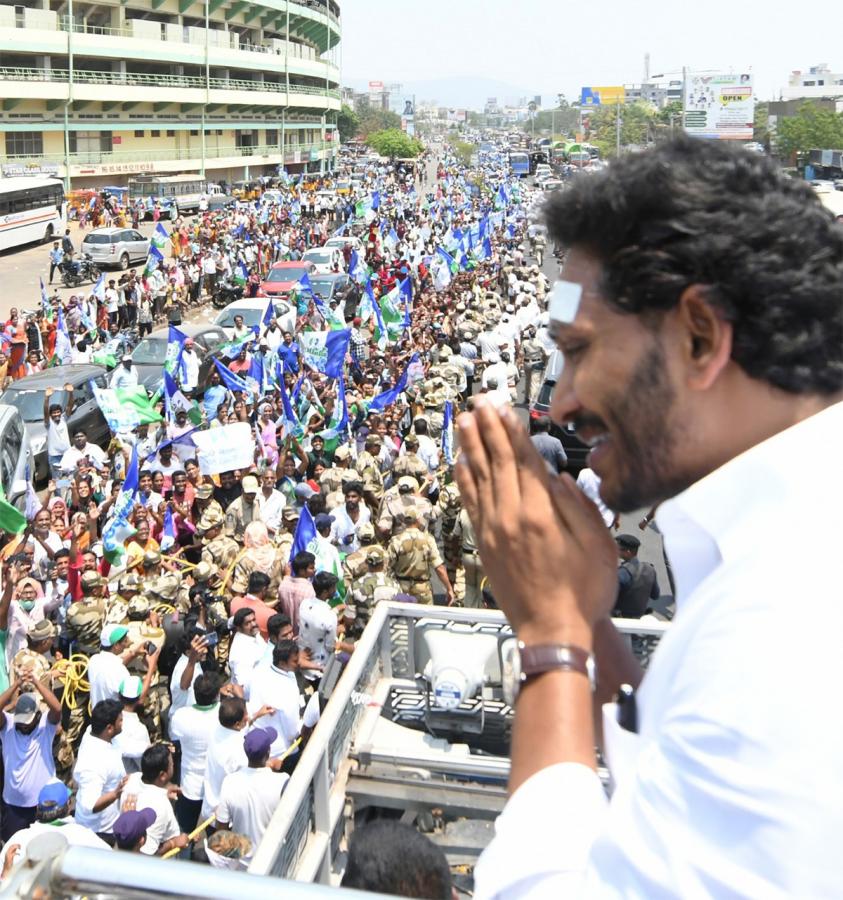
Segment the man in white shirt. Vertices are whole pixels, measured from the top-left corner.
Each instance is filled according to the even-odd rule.
[[[286,498],[276,487],[275,473],[273,469],[267,469],[261,476],[261,489],[256,495],[256,502],[260,510],[260,519],[266,526],[271,536],[275,535],[281,527],[281,516],[286,503]]]
[[[74,821],[89,828],[100,836],[110,835],[114,824],[120,812],[120,798],[127,779],[120,752],[112,743],[113,739],[122,730],[122,704],[116,700],[103,700],[92,708],[90,730],[84,734],[78,751],[73,776],[78,786]]]
[[[108,286],[104,292],[104,301],[109,320],[109,325],[117,324],[118,319],[119,301],[119,295],[116,286],[116,281],[112,279],[108,281]]]
[[[63,455],[59,464],[61,471],[65,473],[71,473],[75,470],[79,459],[86,458],[95,469],[101,469],[108,458],[99,446],[88,442],[86,432],[82,429],[76,429],[73,435],[73,445]]]
[[[226,776],[223,782],[216,810],[216,828],[229,829],[250,839],[254,849],[258,846],[277,806],[289,778],[288,774],[273,771],[268,765],[271,749],[277,738],[275,728],[255,728],[245,736],[243,743],[248,765]]]
[[[181,708],[195,704],[194,686],[196,681],[202,673],[201,663],[207,658],[208,648],[205,631],[200,628],[194,627],[183,634],[182,641],[183,651],[176,662],[170,678],[170,689],[171,695],[170,716]]]
[[[273,648],[271,665],[261,664],[254,674],[250,688],[249,710],[253,714],[267,706],[275,710],[265,718],[265,727],[271,727],[276,735],[271,750],[271,757],[278,757],[289,749],[299,735],[301,728],[301,714],[304,704],[303,698],[300,693],[296,677],[299,653],[297,644],[292,640],[282,640]]]
[[[124,354],[120,364],[114,370],[110,382],[110,386],[112,389],[133,387],[138,385],[139,381],[138,372],[133,363],[131,354]]]
[[[619,517],[605,504],[600,495],[600,479],[591,468],[586,467],[581,469],[576,479],[577,485],[590,500],[596,505],[607,528],[611,527],[619,521]]]
[[[70,439],[68,431],[68,416],[71,414],[74,402],[74,387],[70,384],[65,384],[64,389],[66,396],[64,408],[58,403],[50,403],[55,390],[51,387],[46,388],[44,400],[44,420],[47,432],[46,443],[46,449],[51,478],[58,479],[61,469],[61,461],[66,451],[70,449]]]
[[[92,705],[106,699],[115,699],[119,697],[121,685],[132,676],[126,664],[136,657],[146,653],[146,646],[141,643],[129,647],[128,627],[121,625],[106,625],[101,634],[101,651],[90,657],[88,664],[87,679],[90,684],[90,701]],[[148,657],[148,671],[144,681],[144,696],[153,675],[157,670],[158,651]]]
[[[244,607],[237,610],[232,619],[232,624],[235,632],[229,649],[229,667],[233,683],[243,687],[246,697],[249,697],[249,686],[254,669],[265,652],[266,643],[260,634],[259,627],[253,610]]]
[[[371,514],[367,505],[361,503],[363,492],[363,483],[356,481],[351,481],[342,486],[345,499],[345,504],[332,510],[331,515],[333,519],[330,536],[331,541],[345,554],[353,553],[360,548],[358,533],[358,527],[371,522]]]
[[[198,387],[199,376],[201,360],[196,350],[194,340],[188,337],[185,341],[182,356],[182,363],[183,367],[180,384],[182,391],[188,394],[193,391]]]
[[[226,775],[246,765],[247,761],[243,745],[243,738],[249,726],[249,717],[245,701],[241,697],[224,697],[220,703],[218,713],[218,727],[212,732],[206,756],[206,764],[203,780],[203,799],[200,817],[203,821],[215,812],[222,783]]]
[[[677,613],[644,674],[608,618],[617,593],[615,548],[601,516],[568,478],[552,479],[514,416],[484,406],[460,419],[459,484],[491,585],[520,642],[521,687],[513,727],[509,801],[475,870],[476,897],[826,897],[838,895],[842,868],[837,837],[843,826],[839,768],[843,737],[836,709],[843,666],[839,649],[839,526],[836,499],[843,493],[843,241],[837,226],[812,192],[781,173],[768,159],[723,144],[682,138],[627,157],[550,199],[548,214],[551,235],[568,253],[549,307],[552,332],[566,359],[550,405],[553,420],[576,426],[608,507],[623,513],[659,506],[657,517],[676,579]],[[609,802],[597,773],[593,708],[614,695],[622,683],[636,689],[635,702],[603,707],[603,746],[615,789]],[[804,447],[810,447],[811,483],[792,464]],[[790,524],[786,554],[770,554],[781,542],[782,521]],[[794,613],[797,597],[809,603],[810,614]],[[596,697],[589,675],[596,659]]]
[[[139,717],[137,710],[142,707],[144,688],[142,679],[137,676],[131,676],[122,682],[119,688],[119,699],[123,706],[123,722],[121,732],[113,738],[112,743],[119,751],[127,774],[140,771],[140,761],[144,752],[151,744],[148,730]]]
[[[168,789],[173,777],[173,760],[171,751],[166,744],[159,743],[147,748],[141,759],[141,771],[128,776],[123,792],[123,808],[136,810],[151,809],[155,812],[155,821],[146,829],[146,839],[140,852],[147,855],[162,855],[172,849],[186,847],[189,837],[180,831],[169,796]]]
[[[200,674],[194,683],[195,702],[188,706],[183,706],[169,717],[169,734],[172,741],[181,746],[181,792],[176,802],[176,816],[182,831],[190,833],[197,824],[203,797],[203,784],[208,749],[212,734],[217,730],[219,721],[219,677],[214,673]]]

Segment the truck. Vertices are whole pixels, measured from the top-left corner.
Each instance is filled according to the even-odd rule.
[[[128,182],[129,203],[134,206],[141,200],[144,206],[145,214],[150,216],[156,205],[173,220],[182,212],[198,212],[201,200],[215,194],[223,194],[219,185],[209,183],[198,175],[185,174],[171,176],[141,175],[130,178]]]

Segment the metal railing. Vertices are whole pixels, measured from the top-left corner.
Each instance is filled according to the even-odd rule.
[[[165,74],[127,73],[73,69],[73,79],[75,83],[110,84],[124,86],[146,86],[160,88],[206,88],[205,77]],[[53,69],[10,67],[0,67],[0,80],[19,81],[37,81],[67,83],[69,79],[69,69]],[[286,83],[224,78],[209,78],[208,87],[215,90],[238,90],[286,93]],[[339,91],[308,85],[300,85],[290,82],[290,95],[303,94],[339,98]]]
[[[365,716],[378,716],[385,701],[384,692],[396,678],[412,683],[419,666],[413,645],[413,622],[436,619],[470,626],[479,632],[511,636],[511,630],[502,612],[384,602],[378,604],[326,705],[250,865],[250,873],[329,884],[334,861],[332,855],[347,812],[346,800],[354,773],[354,762],[348,757],[358,731],[365,732]],[[619,632],[629,635],[636,653],[645,665],[653,648],[670,625],[662,622],[619,619],[613,621]],[[506,780],[510,771],[507,757],[466,756],[465,773]],[[412,769],[414,760],[426,769],[432,761],[420,753],[400,754],[401,768]],[[369,753],[367,765],[379,760]],[[437,798],[435,785],[431,799]]]

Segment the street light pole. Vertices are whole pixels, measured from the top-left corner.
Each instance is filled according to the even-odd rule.
[[[620,103],[616,103],[616,155],[620,156],[621,136],[620,104]]]

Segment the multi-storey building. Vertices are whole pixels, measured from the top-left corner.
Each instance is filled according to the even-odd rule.
[[[275,173],[283,165],[290,173],[330,169],[339,149],[335,120],[340,107],[339,71],[340,9],[334,0],[109,0],[95,3],[78,0],[36,0],[23,6],[0,0],[0,174],[9,175],[39,168],[56,173],[75,188],[125,184],[128,175],[140,173],[199,173],[211,180],[235,181]]]

